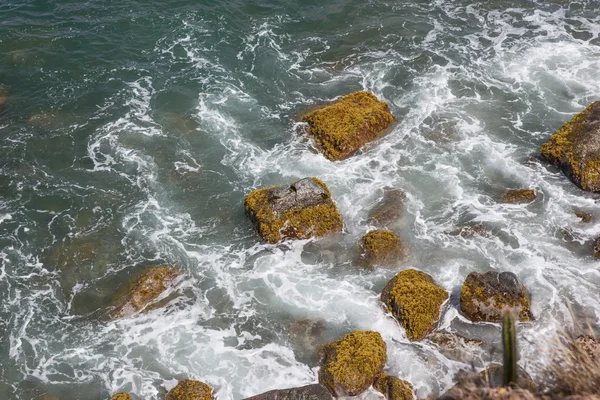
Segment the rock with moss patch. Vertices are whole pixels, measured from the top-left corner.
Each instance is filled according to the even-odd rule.
[[[412,387],[409,382],[402,380],[397,377],[385,374],[382,374],[377,380],[373,386],[375,390],[376,390],[383,394],[386,400],[412,400],[415,398],[413,392]]]
[[[354,154],[366,144],[379,138],[385,134],[387,129],[394,120],[387,103],[378,100],[376,96],[369,92],[361,91],[345,96],[328,106],[309,112],[302,117],[302,121],[308,123],[311,135],[314,139],[318,147],[328,159],[335,161],[344,159]]]
[[[407,337],[411,340],[421,340],[433,330],[439,319],[441,308],[448,298],[448,292],[434,283],[432,277],[423,272],[412,269],[408,269],[397,274],[384,288],[381,295],[381,300],[392,314],[400,323],[405,328]]]
[[[543,157],[561,169],[569,179],[582,189],[594,192],[600,192],[600,102],[595,102],[589,106],[582,112],[576,115],[562,126],[549,140],[541,146],[540,152]]]
[[[373,230],[369,232],[361,239],[360,248],[359,264],[372,269],[375,265],[385,266],[393,266],[398,265],[400,261],[404,258],[406,251],[401,239],[392,231],[382,229],[380,230]]]
[[[111,397],[110,400],[132,400],[131,397],[129,393],[124,393],[118,393]]]
[[[160,304],[156,301],[169,287],[174,279],[178,276],[178,272],[174,268],[167,266],[151,267],[147,270],[137,279],[133,283],[123,295],[119,296],[114,303],[114,308],[109,314],[111,318],[115,318],[128,317],[136,313],[148,311],[155,308]]]
[[[406,196],[404,192],[398,189],[385,188],[382,200],[368,213],[368,222],[379,225],[383,227],[387,227],[395,223],[402,215]]]
[[[381,374],[387,360],[386,351],[386,345],[379,333],[371,331],[354,331],[331,343],[324,347],[319,374],[319,383],[323,384],[335,397],[351,396],[357,396],[369,388]]]
[[[480,321],[497,322],[502,320],[504,311],[511,308],[520,321],[529,321],[533,318],[530,308],[529,298],[526,288],[519,280],[515,274],[510,272],[502,272],[490,271],[483,274],[472,272],[468,275],[462,287],[460,295],[460,308],[464,315],[473,321]]]
[[[524,204],[533,202],[536,198],[536,195],[533,189],[511,189],[504,194],[500,200],[501,203],[512,204]]]
[[[213,395],[211,387],[204,383],[196,380],[184,379],[178,383],[178,385],[169,391],[166,397],[166,400],[213,400]]]
[[[245,211],[249,218],[256,226],[258,232],[266,242],[275,243],[284,239],[304,239],[315,236],[322,236],[335,232],[341,231],[343,227],[342,219],[327,187],[321,180],[314,178],[305,178],[294,182],[289,186],[278,186],[256,190],[247,195],[245,202]]]
[[[244,399],[246,400],[331,400],[332,397],[328,390],[321,384],[313,384],[308,386],[286,389],[274,390]]]

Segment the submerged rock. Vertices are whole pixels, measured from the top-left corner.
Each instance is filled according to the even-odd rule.
[[[169,391],[165,400],[212,400],[213,396],[211,387],[204,383],[196,380],[184,379],[178,383],[178,385]]]
[[[166,291],[173,280],[178,276],[178,272],[171,267],[164,266],[150,268],[138,279],[131,285],[125,294],[117,298],[115,302],[114,308],[109,314],[111,318],[116,318],[127,317],[139,312],[148,311],[159,306],[155,301],[162,293]]]
[[[576,115],[562,126],[549,140],[541,146],[540,152],[543,157],[561,169],[568,178],[582,189],[594,192],[600,192],[600,102],[594,102],[582,112]]]
[[[386,352],[386,345],[379,333],[371,331],[354,331],[325,346],[319,372],[319,383],[323,384],[335,397],[352,396],[357,396],[369,388],[382,373],[387,359]]]
[[[118,393],[113,396],[112,396],[110,400],[132,400],[130,394],[128,393]]]
[[[301,387],[288,389],[274,390],[257,395],[244,399],[245,400],[331,400],[332,396],[324,386],[320,384],[314,384]]]
[[[484,225],[481,223],[474,223],[476,224],[471,224],[458,227],[451,231],[447,232],[448,235],[453,236],[459,236],[463,238],[467,239],[471,238],[475,236],[487,236],[487,232]]]
[[[377,224],[384,227],[390,226],[398,220],[402,216],[404,204],[406,197],[405,193],[401,190],[388,188],[384,192],[383,199],[368,213],[368,222]]]
[[[313,366],[318,364],[318,357],[319,349],[326,344],[323,335],[325,328],[325,324],[323,320],[304,319],[293,321],[287,325],[287,331],[297,359],[302,362]]]
[[[382,374],[377,380],[373,386],[375,390],[376,390],[383,394],[386,400],[411,400],[415,399],[412,388],[409,382],[402,380],[397,377],[385,374]]]
[[[528,321],[534,318],[531,312],[527,290],[514,273],[508,272],[499,273],[495,271],[490,271],[483,274],[472,272],[468,275],[462,287],[460,297],[460,306],[461,310],[467,317],[473,321],[480,321],[497,322],[502,320],[505,309],[512,309],[520,321]]]
[[[310,133],[319,148],[327,158],[333,161],[345,159],[360,150],[364,145],[381,137],[394,120],[387,103],[378,100],[376,96],[369,92],[359,91],[343,97],[332,104],[308,113],[302,117],[302,121],[307,122],[310,128]]]
[[[397,265],[405,255],[406,251],[398,235],[391,231],[382,229],[380,230],[373,230],[369,232],[361,239],[360,246],[360,250],[359,263],[364,266],[371,268],[377,265],[387,266]]]
[[[0,86],[0,107],[1,107],[7,102],[9,95],[8,89],[5,86],[1,85]]]
[[[501,203],[514,204],[521,204],[530,203],[536,199],[536,195],[533,189],[511,189],[504,194],[500,200]]]
[[[257,227],[258,232],[266,242],[275,243],[284,239],[304,239],[314,236],[321,236],[331,233],[341,231],[343,227],[342,219],[336,206],[331,197],[331,193],[325,184],[321,180],[314,178],[305,178],[294,182],[289,186],[278,186],[256,190],[247,195],[245,202],[245,211],[249,218]]]
[[[595,258],[598,259],[600,259],[600,236],[594,240],[592,247],[592,250]]]
[[[448,298],[448,292],[435,284],[431,276],[423,272],[412,269],[408,269],[397,274],[384,288],[381,295],[381,300],[392,314],[406,330],[407,337],[411,340],[421,340],[433,330],[439,319],[441,307]]]
[[[434,343],[438,345],[442,354],[451,359],[466,363],[472,363],[475,358],[480,359],[476,354],[481,355],[483,342],[479,340],[469,339],[453,333],[445,332],[435,332],[428,338]]]

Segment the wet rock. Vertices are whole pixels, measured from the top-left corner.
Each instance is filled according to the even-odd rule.
[[[113,396],[112,396],[110,400],[132,400],[130,395],[128,394],[130,393],[118,393]]]
[[[382,229],[380,230],[373,230],[369,232],[361,239],[360,248],[359,264],[371,268],[377,265],[386,266],[391,266],[398,265],[400,261],[404,258],[406,252],[405,248],[400,239],[394,232]]]
[[[487,236],[486,230],[483,224],[479,223],[474,224],[466,225],[457,228],[451,231],[447,232],[448,235],[453,236],[459,236],[466,239],[471,238],[475,236]]]
[[[196,380],[185,379],[177,383],[179,384],[168,392],[165,400],[212,400],[213,396],[211,387],[204,383]]]
[[[592,221],[593,220],[593,216],[592,214],[581,211],[576,211],[575,214],[578,218],[580,218],[582,223],[588,223]]]
[[[287,327],[290,341],[295,351],[296,358],[302,362],[312,366],[318,364],[318,359],[319,349],[326,344],[323,335],[325,328],[325,324],[323,320],[303,319],[292,321]]]
[[[592,249],[594,256],[596,259],[600,259],[600,236],[594,240],[594,241],[592,245]]]
[[[504,309],[512,309],[520,321],[527,321],[533,319],[530,309],[528,294],[526,288],[518,279],[516,275],[510,272],[505,272],[499,273],[495,271],[490,271],[483,274],[473,272],[468,275],[462,287],[460,297],[460,307],[462,312],[473,321],[482,321],[497,322],[502,320]]]
[[[536,199],[536,195],[533,189],[511,189],[504,194],[500,200],[500,203],[515,204],[523,204],[532,202]]]
[[[343,227],[342,219],[327,187],[321,180],[314,178],[305,178],[294,182],[289,186],[278,186],[256,190],[247,195],[245,202],[245,211],[249,218],[257,227],[258,232],[266,242],[275,243],[284,239],[304,239],[314,236],[323,236],[330,233],[341,231]]]
[[[332,397],[328,390],[321,384],[314,384],[296,388],[278,390],[274,390],[254,396],[244,399],[247,400],[331,400]]]
[[[406,197],[405,193],[401,190],[397,189],[387,188],[384,192],[383,199],[368,213],[368,222],[377,224],[383,227],[391,226],[394,223],[402,216],[404,204]]]
[[[178,276],[178,272],[174,268],[167,266],[151,267],[142,274],[128,289],[126,293],[118,297],[114,304],[114,308],[109,314],[111,318],[115,318],[128,317],[138,312],[145,312],[155,308],[163,304],[156,302],[157,298],[167,290],[174,279]]]
[[[441,306],[448,298],[448,292],[435,284],[431,276],[423,272],[412,269],[408,269],[397,274],[384,288],[381,295],[381,300],[392,314],[406,330],[407,337],[411,340],[421,340],[433,330],[439,319]]]
[[[308,123],[310,130],[310,134],[314,139],[318,147],[328,159],[333,161],[345,159],[358,151],[366,144],[379,138],[385,134],[386,130],[394,120],[387,103],[378,100],[376,96],[369,92],[361,91],[347,95],[330,105],[307,113],[302,117],[302,121]]]
[[[386,400],[411,400],[415,398],[413,392],[412,387],[409,382],[402,380],[397,377],[385,374],[381,375],[372,387],[376,390],[383,394]]]
[[[477,400],[481,399],[494,400],[535,400],[539,398],[536,394],[535,389],[535,384],[533,392],[528,389],[533,382],[528,380],[529,376],[523,369],[519,367],[519,376],[525,374],[527,378],[521,384],[527,385],[527,388],[515,387],[500,387],[489,380],[490,372],[496,376],[497,372],[486,370],[479,374],[471,372],[461,371],[457,374],[459,382],[436,400],[461,400],[468,399]],[[518,378],[518,382],[523,378]],[[499,367],[501,375],[501,367]]]
[[[379,333],[371,331],[354,331],[325,346],[319,372],[319,383],[323,384],[335,397],[352,396],[357,396],[368,389],[382,373],[387,359],[386,354],[386,345]]]
[[[594,192],[600,192],[600,102],[595,102],[589,106],[582,112],[576,115],[562,126],[548,141],[542,145],[540,151],[542,156],[547,160],[560,168],[569,179],[582,189]]]
[[[449,358],[466,363],[472,363],[476,353],[482,353],[483,351],[482,347],[483,342],[479,340],[469,339],[453,333],[445,332],[435,332],[428,338],[440,347],[440,352]]]
[[[583,335],[578,337],[575,341],[576,346],[580,348],[584,352],[592,359],[595,360],[600,361],[600,340],[597,339],[589,335]]]
[[[1,85],[0,86],[0,107],[1,107],[7,102],[9,95],[8,89],[5,86]]]
[[[496,365],[489,368],[479,373],[479,375],[483,378],[485,383],[490,387],[497,388],[503,386],[503,366]],[[531,392],[536,392],[537,390],[536,386],[530,375],[522,368],[519,366],[517,366],[517,374],[516,387],[527,390]]]

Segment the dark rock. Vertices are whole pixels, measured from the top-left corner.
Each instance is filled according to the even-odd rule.
[[[327,158],[333,161],[345,159],[360,150],[364,145],[381,137],[385,134],[386,130],[394,120],[387,103],[378,100],[376,96],[369,92],[361,91],[346,95],[332,104],[307,113],[302,117],[302,121],[308,123],[311,135],[319,148]]]
[[[595,258],[598,259],[600,259],[600,236],[594,240],[592,247],[592,250]]]
[[[431,276],[423,272],[412,269],[408,269],[397,274],[384,288],[381,295],[381,300],[392,314],[406,330],[407,337],[411,340],[421,340],[433,330],[439,319],[441,307],[448,298],[448,292],[435,284]]]
[[[575,342],[576,346],[580,348],[584,352],[592,359],[600,362],[600,340],[597,339],[589,335],[582,335],[577,338]]]
[[[387,230],[381,229],[379,230],[373,230],[369,232],[361,239],[360,246],[360,253],[358,263],[363,266],[371,268],[377,265],[382,266],[397,266],[406,254],[406,250],[400,238],[394,232]]]
[[[180,381],[177,386],[169,391],[165,400],[213,400],[212,388],[205,383],[195,380],[185,379]]]
[[[292,321],[287,327],[287,331],[291,342],[294,348],[296,357],[299,361],[312,366],[318,364],[318,356],[320,348],[326,344],[323,335],[325,328],[325,324],[323,320],[304,319]]]
[[[446,233],[451,236],[459,236],[466,239],[471,238],[475,236],[487,236],[487,233],[483,224],[479,223],[474,224],[464,225]]]
[[[397,377],[385,374],[381,375],[372,387],[376,390],[383,394],[386,400],[413,400],[414,398],[412,387],[409,382],[402,380]]]
[[[386,352],[386,345],[379,333],[371,331],[354,331],[325,346],[319,372],[319,382],[327,388],[335,397],[356,396],[367,390],[382,373],[387,359]]]
[[[549,141],[542,145],[540,151],[543,157],[561,169],[569,179],[582,189],[594,192],[600,192],[600,102],[594,102],[582,112],[576,115],[562,126],[555,134],[551,136]]]
[[[495,388],[502,387],[503,385],[503,367],[498,365],[497,366],[493,366],[479,373],[479,374],[484,380],[487,386]],[[517,376],[516,387],[528,390],[535,393],[537,390],[536,386],[531,377],[524,369],[517,365]]]
[[[275,243],[284,239],[303,239],[315,236],[322,236],[334,232],[342,231],[343,225],[342,219],[327,187],[322,181],[314,177],[297,180],[289,186],[278,186],[256,190],[247,195],[245,202],[245,211],[249,218],[257,227],[258,232],[268,243]]]
[[[518,367],[518,374],[517,386],[508,388],[499,386],[497,381],[499,368],[500,379],[502,377],[502,367],[493,367],[478,374],[473,372],[461,371],[457,374],[459,382],[436,400],[477,400],[481,399],[494,400],[537,400],[538,398],[534,384],[530,377],[522,368]]]
[[[403,212],[404,203],[406,199],[406,195],[403,191],[398,189],[386,188],[382,199],[368,214],[368,222],[377,224],[383,227],[387,227],[393,224],[402,216]]]
[[[0,107],[1,107],[7,102],[9,95],[8,89],[5,87],[1,85],[0,86]]]
[[[482,321],[497,322],[502,320],[505,309],[512,309],[521,321],[527,321],[533,319],[530,309],[529,300],[526,288],[518,279],[516,275],[510,272],[505,272],[499,273],[495,271],[490,271],[483,274],[473,272],[468,275],[462,287],[460,297],[460,307],[462,312],[473,321]]]
[[[536,195],[533,189],[512,189],[505,193],[500,200],[501,203],[514,204],[521,204],[530,203],[536,199]]]
[[[593,216],[592,214],[581,211],[577,211],[576,210],[575,215],[580,218],[582,223],[588,223],[592,221],[593,220]]]
[[[324,386],[320,384],[314,384],[296,388],[275,390],[274,390],[250,397],[244,400],[331,400],[332,396]]]

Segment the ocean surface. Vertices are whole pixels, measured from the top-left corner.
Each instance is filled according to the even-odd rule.
[[[600,320],[600,262],[593,259],[590,242],[600,233],[599,196],[579,190],[561,172],[538,159],[540,145],[569,118],[600,97],[600,3],[596,0],[395,0],[310,0],[156,1],[0,0],[0,83],[10,94],[0,113],[0,399],[107,399],[117,391],[129,391],[138,399],[159,399],[183,377],[210,383],[218,399],[239,399],[273,389],[317,382],[317,365],[294,339],[294,328],[309,325],[327,341],[358,328],[380,331],[388,347],[387,372],[412,382],[419,397],[434,396],[452,387],[455,372],[501,360],[498,324],[473,324],[459,314],[457,296],[469,271],[514,271],[529,289],[535,321],[519,325],[520,364],[536,378],[547,360],[545,338],[588,322],[597,326]],[[319,176],[330,188],[346,224],[343,236],[264,245],[243,213],[243,197],[252,190],[309,176]],[[392,133],[345,161],[331,162],[319,154],[296,121],[304,111],[357,90],[369,90],[388,103],[399,122]],[[439,329],[486,341],[483,350],[458,361],[429,341],[410,343],[401,327],[379,305],[380,290],[400,269],[412,267],[427,272],[452,295]],[[411,252],[399,269],[360,270],[352,262],[358,240],[370,229],[366,214],[381,200],[385,187],[399,188],[407,194],[403,216],[394,227]],[[137,316],[111,321],[104,317],[111,300],[148,266],[174,264],[184,273],[175,289],[182,294],[166,306]],[[510,188],[534,188],[538,198],[530,205],[502,205],[496,200]],[[463,225],[482,223],[487,234],[464,237],[447,234]],[[596,220],[584,224],[574,212],[592,213]],[[379,398],[373,390],[361,398]]]

